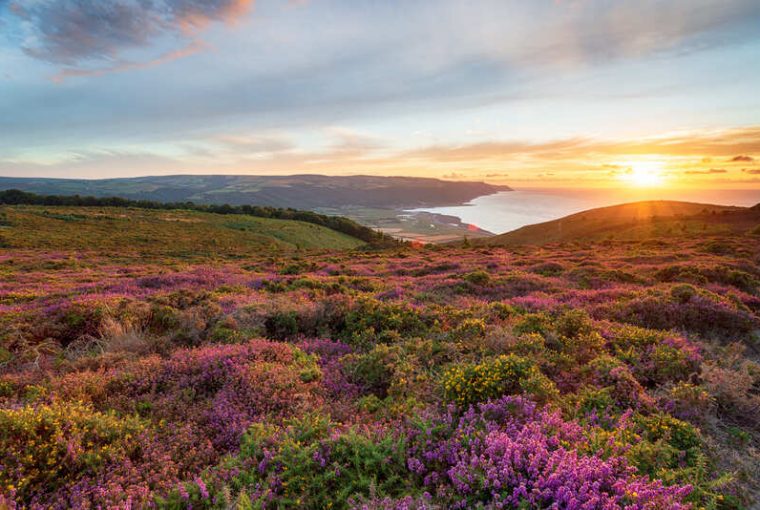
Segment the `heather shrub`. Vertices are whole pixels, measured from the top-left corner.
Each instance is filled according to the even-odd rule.
[[[668,330],[673,329],[697,333],[701,335],[734,338],[748,335],[757,327],[758,321],[748,310],[737,307],[737,303],[703,290],[695,294],[688,287],[677,286],[674,296],[672,292],[667,296],[657,293],[641,296],[626,302],[622,302],[599,308],[604,315],[614,320],[653,329]]]
[[[545,401],[555,396],[557,391],[553,383],[543,374],[532,360],[514,354],[510,354],[488,359],[479,364],[460,364],[452,367],[444,373],[442,382],[445,394],[448,399],[460,405],[465,406],[505,395],[522,393],[530,395],[540,401]]]
[[[554,508],[569,508],[570,501],[582,508],[600,508],[654,509],[658,508],[685,509],[683,499],[691,492],[688,486],[665,486],[633,474],[624,458],[614,455],[604,458],[578,453],[588,447],[582,426],[576,423],[564,421],[559,412],[539,409],[532,403],[519,397],[504,397],[497,400],[473,406],[460,414],[451,409],[441,416],[422,417],[413,421],[413,428],[408,432],[408,468],[433,496],[433,502],[447,508]]]
[[[707,278],[697,267],[682,265],[671,265],[657,270],[654,275],[657,280],[664,282],[686,282],[698,285],[707,283]]]
[[[466,250],[444,247],[393,252],[299,253],[299,258],[281,258],[248,250],[243,258],[201,255],[146,257],[124,252],[102,255],[95,244],[87,255],[13,250],[0,254],[0,407],[3,417],[52,413],[60,405],[61,424],[3,436],[14,448],[35,453],[0,460],[0,507],[45,508],[320,508],[331,503],[338,508],[560,508],[691,509],[735,510],[737,498],[751,506],[760,487],[756,449],[760,435],[760,369],[753,360],[760,308],[758,240],[750,236],[718,239],[732,250],[723,256],[701,251],[700,245],[718,238],[707,232],[692,237],[533,248]],[[75,464],[49,435],[88,453],[112,452],[88,464]],[[50,442],[61,455],[51,467],[41,449]],[[36,481],[22,485],[21,468]],[[727,340],[743,344],[746,353],[725,344]]]
[[[103,320],[106,315],[106,310],[104,306],[98,303],[82,302],[84,303],[69,303],[58,310],[51,316],[52,322],[44,322],[37,325],[40,330],[37,334],[55,339],[64,347],[83,337],[97,337]]]
[[[541,335],[536,333],[524,334],[516,337],[513,333],[502,328],[490,328],[487,333],[484,344],[487,351],[493,354],[507,354],[512,353],[534,359],[538,359],[542,358],[545,348],[545,340]]]
[[[13,355],[11,352],[4,348],[0,347],[0,366],[1,366],[9,362],[13,359]]]
[[[530,271],[547,277],[558,276],[564,272],[565,268],[562,264],[555,262],[546,262],[537,264],[529,268]]]
[[[702,250],[707,253],[710,253],[716,255],[727,255],[731,254],[733,250],[733,246],[728,243],[716,240],[712,240],[707,242],[702,245]]]
[[[257,418],[268,416],[283,416],[307,410],[313,405],[320,402],[319,385],[321,370],[314,355],[309,355],[290,345],[256,340],[240,345],[224,345],[176,351],[166,360],[148,357],[127,365],[114,374],[108,384],[110,405],[127,412],[139,412],[156,420],[164,420],[175,423],[189,423],[203,431],[219,451],[226,451],[236,448],[243,432]]]

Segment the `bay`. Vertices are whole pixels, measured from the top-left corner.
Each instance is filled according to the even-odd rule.
[[[556,219],[589,209],[645,200],[672,200],[721,205],[750,206],[760,203],[760,189],[724,190],[682,189],[578,189],[526,188],[513,191],[503,192],[479,197],[466,204],[455,206],[410,209],[407,213],[427,212],[455,216],[465,223],[471,224],[496,234],[507,232],[528,225]]]

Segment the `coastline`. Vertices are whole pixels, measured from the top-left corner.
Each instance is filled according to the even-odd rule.
[[[526,188],[499,192],[478,197],[464,204],[452,206],[415,208],[407,211],[416,214],[422,213],[447,215],[458,217],[461,223],[474,225],[483,230],[498,235],[529,225],[553,220],[590,209],[646,200],[672,200],[725,205],[750,206],[760,202],[760,190],[743,189],[706,191],[701,190],[677,189],[654,190],[648,189],[571,189],[549,188]]]

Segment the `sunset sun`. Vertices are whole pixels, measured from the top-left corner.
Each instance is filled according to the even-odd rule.
[[[630,164],[627,171],[621,176],[622,180],[630,185],[638,187],[658,187],[664,185],[664,178],[662,164],[658,162],[636,162]]]

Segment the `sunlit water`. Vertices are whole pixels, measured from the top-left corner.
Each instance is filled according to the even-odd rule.
[[[589,189],[585,190],[571,189],[524,189],[479,197],[462,206],[442,207],[413,209],[409,212],[422,211],[457,216],[464,222],[472,224],[494,233],[504,233],[526,225],[552,220],[588,209],[644,200],[673,200],[722,205],[750,206],[760,203],[760,189],[748,190],[630,190]]]

